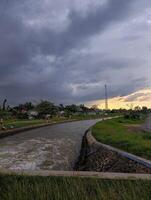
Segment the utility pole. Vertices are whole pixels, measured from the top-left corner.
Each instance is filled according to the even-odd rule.
[[[105,110],[108,110],[108,96],[107,89],[107,85],[105,83]]]

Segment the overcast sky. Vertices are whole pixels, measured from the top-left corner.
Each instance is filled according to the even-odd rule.
[[[80,103],[97,100],[104,98],[104,84],[107,84],[109,89],[109,97],[126,96],[148,87],[151,86],[151,4],[150,0],[25,0],[0,0],[0,102],[6,97],[11,104],[32,100],[47,99],[56,103]]]

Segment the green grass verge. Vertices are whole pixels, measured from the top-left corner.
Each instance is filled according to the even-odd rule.
[[[7,120],[9,121],[5,121],[4,123],[6,127],[7,128],[9,129],[12,125],[14,128],[19,128],[28,126],[32,125],[36,125],[44,123],[46,123],[46,120]]]
[[[134,126],[131,130],[128,126],[136,124],[137,125],[143,123],[144,119],[140,120],[126,120],[123,118],[116,118],[118,119],[113,119],[97,123],[93,128],[92,131],[93,136],[99,141],[103,143],[111,145],[118,148],[134,154],[145,158],[147,159],[151,159],[151,133],[145,132],[138,128],[137,127],[136,131]]]
[[[17,119],[15,120],[8,120],[4,121],[4,124],[7,130],[11,128],[11,127],[16,128],[21,128],[34,125],[38,125],[42,124],[47,123],[47,120],[41,119],[35,119],[31,120],[25,119],[21,120]],[[53,118],[48,121],[50,122],[61,122],[71,120],[88,120],[101,118],[103,116],[97,115],[81,115],[77,116],[72,116],[71,118],[65,117],[53,117]],[[110,114],[109,116],[114,116],[115,114],[114,115]]]
[[[48,121],[43,119],[34,119],[32,120],[8,120],[4,122],[5,127],[8,129],[10,129],[11,126],[13,126],[13,128],[21,128],[34,125],[38,125],[48,123]],[[49,123],[54,122],[61,122],[71,120],[68,118],[58,118],[56,117],[51,119],[50,118]]]
[[[47,123],[47,120],[39,119],[34,119],[32,120],[10,120],[4,121],[4,124],[7,130],[9,130],[11,127],[16,128],[21,128],[34,125],[38,125],[42,124]],[[83,120],[96,119],[100,117],[96,116],[74,116],[76,117],[68,118],[61,118],[55,117],[49,120],[50,124],[52,122],[61,122],[73,120]]]
[[[105,180],[93,178],[82,178],[60,177],[38,177],[17,176],[13,175],[9,176],[5,175],[0,175],[0,199],[3,200],[139,200],[151,200],[151,181],[135,180]]]
[[[42,124],[47,123],[47,120],[39,119],[35,119],[31,120],[10,120],[4,121],[4,124],[7,129],[9,129],[12,125],[13,127],[14,128],[20,128],[34,125],[38,125]],[[68,118],[61,118],[55,117],[49,120],[50,124],[52,122],[61,122],[71,120],[82,120],[95,119],[99,117],[97,116],[74,116],[76,117]]]

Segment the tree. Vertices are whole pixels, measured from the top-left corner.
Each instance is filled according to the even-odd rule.
[[[63,104],[59,104],[58,108],[60,111],[64,111],[65,108]]]
[[[27,102],[23,104],[20,104],[12,109],[15,109],[16,111],[20,111],[19,112],[32,110],[34,108],[34,104],[33,106],[32,102]]]
[[[78,106],[77,106],[74,104],[70,105],[67,105],[65,108],[65,110],[69,113],[74,113],[78,112],[79,109]]]
[[[99,109],[98,105],[92,105],[91,109],[94,110],[94,111]]]
[[[89,112],[89,108],[84,105],[85,104],[81,104],[79,107],[82,109],[83,113],[88,113]]]
[[[26,109],[28,111],[33,109],[34,108],[34,104],[33,106],[32,102],[25,102],[27,103],[23,104],[24,109]]]
[[[134,110],[137,111],[141,111],[141,107],[139,106],[135,106]]]
[[[145,106],[142,107],[142,111],[144,114],[148,113],[148,108]]]
[[[51,116],[56,114],[58,110],[58,108],[52,103],[48,101],[41,101],[37,106],[37,110],[39,114],[40,117],[43,117],[45,115],[50,114]]]

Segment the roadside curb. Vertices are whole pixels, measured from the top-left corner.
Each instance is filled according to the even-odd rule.
[[[31,171],[19,171],[4,170],[0,170],[0,175],[12,175],[29,176],[41,176],[46,177],[50,176],[55,177],[71,177],[88,178],[93,178],[106,179],[127,180],[150,180],[151,182],[151,174],[142,174],[124,173],[110,173],[106,172],[106,173],[101,172],[97,172],[79,171],[47,171],[43,170]]]
[[[124,151],[116,148],[109,145],[107,145],[97,141],[93,136],[92,134],[92,130],[90,128],[86,133],[85,137],[87,138],[88,142],[90,145],[94,144],[98,146],[98,148],[101,147],[103,147],[111,151],[113,151],[117,153],[123,157],[128,158],[128,159],[136,162],[150,169],[151,169],[151,161],[135,155]]]

